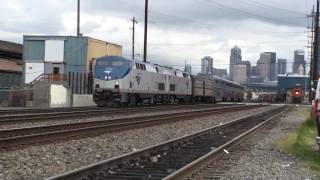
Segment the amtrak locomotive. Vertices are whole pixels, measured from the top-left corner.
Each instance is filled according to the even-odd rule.
[[[217,101],[242,101],[244,92],[243,87],[233,82],[212,76],[204,75],[192,76],[180,70],[149,63],[141,62],[136,62],[117,56],[106,56],[94,60],[93,65],[94,93],[94,101],[99,106],[109,106],[122,104],[133,105],[145,103],[153,104],[160,103],[166,103],[171,104],[181,102],[208,102],[213,103]]]

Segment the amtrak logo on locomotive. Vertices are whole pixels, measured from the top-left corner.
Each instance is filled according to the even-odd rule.
[[[140,84],[141,80],[141,73],[138,73],[136,77],[135,76],[138,86]]]

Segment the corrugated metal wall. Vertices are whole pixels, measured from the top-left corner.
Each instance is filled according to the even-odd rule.
[[[122,55],[122,47],[114,44],[108,43],[104,41],[86,37],[62,36],[24,36],[24,43],[23,60],[26,62],[30,61],[35,62],[44,62],[45,60],[45,50],[46,40],[64,40],[64,59],[63,63],[53,62],[45,62],[44,69],[44,74],[52,74],[52,67],[61,67],[60,72],[67,75],[69,72],[88,73],[90,72],[90,66],[92,59],[108,55]],[[23,69],[25,70],[25,66]]]
[[[88,38],[88,46],[87,53],[88,51],[87,58],[87,65],[88,71],[91,66],[92,60],[95,58],[97,58],[105,56],[122,56],[122,46],[117,45],[103,41],[91,38]]]
[[[19,87],[19,86],[21,82],[21,78],[22,74],[17,72],[12,72],[0,71],[0,104],[7,103],[8,99],[9,90],[13,87]]]
[[[296,84],[300,84],[302,88],[303,89],[307,89],[308,92],[309,88],[309,77],[292,77],[288,76],[286,77],[282,76],[278,76],[278,86],[277,88],[278,92],[286,91],[288,89],[293,89],[293,88]]]
[[[45,41],[43,40],[29,40],[25,39],[24,41],[23,54],[23,60],[41,61],[41,63],[44,59],[45,55]]]
[[[67,41],[65,43],[65,58],[66,66],[65,73],[67,74],[69,71],[74,72],[87,72],[87,42],[88,42],[86,37],[80,37],[82,38],[74,37],[68,37]]]

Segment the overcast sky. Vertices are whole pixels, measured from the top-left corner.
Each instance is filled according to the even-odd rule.
[[[209,55],[214,58],[214,66],[218,68],[227,68],[229,63],[230,49],[237,44],[242,50],[243,60],[248,60],[255,64],[259,57],[260,52],[269,51],[277,51],[277,58],[284,58],[289,59],[289,70],[291,70],[294,49],[303,49],[307,51],[308,35],[307,30],[308,22],[306,17],[311,11],[316,0],[198,0],[149,0],[149,31],[148,40],[149,44],[148,51],[148,61],[160,64],[173,66],[180,69],[186,59],[193,67],[193,73],[199,72],[202,57]],[[11,0],[3,2],[0,7],[0,39],[22,43],[23,35],[76,35],[76,0]],[[131,57],[131,50],[132,24],[130,20],[134,15],[139,22],[136,27],[136,57],[142,59],[143,52],[144,0],[81,0],[81,33],[85,35],[122,45],[124,50],[124,56]]]

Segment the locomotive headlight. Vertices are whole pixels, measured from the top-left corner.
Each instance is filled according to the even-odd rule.
[[[119,85],[119,81],[115,81],[115,84],[118,85]]]
[[[111,76],[107,75],[106,77],[105,75],[105,80],[110,80],[111,78]]]

